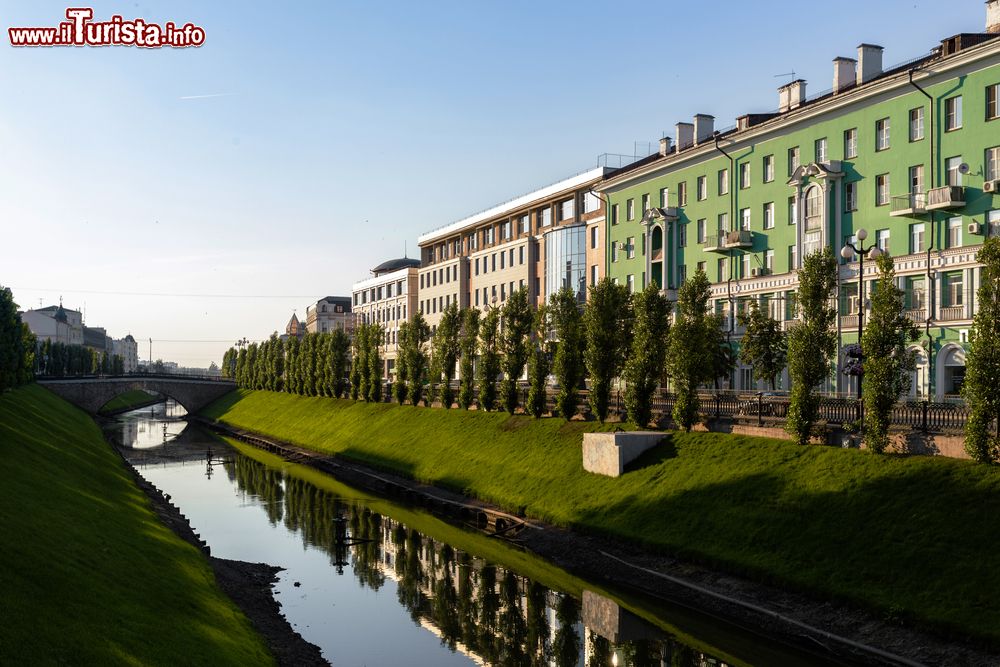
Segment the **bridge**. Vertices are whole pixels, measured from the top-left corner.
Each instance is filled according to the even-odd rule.
[[[215,400],[235,389],[237,385],[233,380],[209,377],[155,374],[156,375],[92,376],[65,378],[36,378],[37,383],[94,416],[108,401],[125,392],[133,390],[144,390],[161,394],[173,399],[189,413],[197,412]]]

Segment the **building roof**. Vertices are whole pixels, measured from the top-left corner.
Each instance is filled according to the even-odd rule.
[[[327,296],[319,300],[334,305],[340,305],[347,313],[351,312],[352,298],[348,296]]]
[[[419,260],[405,257],[386,261],[372,269],[372,273],[378,275],[406,268],[419,268],[420,264]]]

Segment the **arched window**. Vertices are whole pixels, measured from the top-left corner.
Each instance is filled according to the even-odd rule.
[[[821,187],[813,186],[806,193],[805,227],[806,231],[811,231],[818,230],[822,227],[823,211],[823,199]]]

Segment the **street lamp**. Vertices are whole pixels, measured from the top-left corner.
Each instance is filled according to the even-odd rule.
[[[864,260],[866,255],[873,260],[881,256],[881,251],[876,245],[865,248],[864,242],[867,238],[867,231],[862,228],[856,232],[857,246],[852,242],[847,242],[841,250],[841,256],[848,261],[853,261],[856,255],[859,259],[859,305],[858,328],[858,344],[859,356],[862,367],[858,375],[857,394],[859,405],[860,419],[863,427],[863,410],[860,404],[862,396],[863,372],[863,350],[861,341],[864,327],[864,316],[866,301],[864,275]]]

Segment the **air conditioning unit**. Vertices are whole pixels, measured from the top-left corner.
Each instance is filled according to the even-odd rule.
[[[976,222],[970,222],[967,227],[967,233],[974,235],[980,235],[983,233],[981,224]]]
[[[752,268],[751,272],[751,276],[754,277],[758,277],[762,275],[763,275],[762,270],[763,269],[757,268]]]
[[[985,181],[983,187],[983,191],[986,193],[996,193],[1000,192],[1000,179],[996,180]]]

